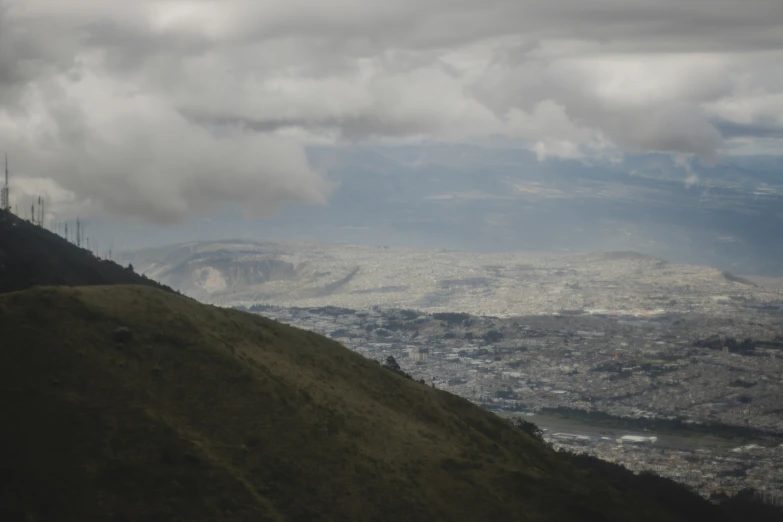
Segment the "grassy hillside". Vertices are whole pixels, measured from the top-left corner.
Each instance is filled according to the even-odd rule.
[[[491,414],[455,396],[405,379],[325,338],[249,314],[212,307],[148,287],[37,288],[0,295],[0,413],[0,520],[232,521],[509,520],[640,521],[692,520],[693,512],[668,511],[651,496],[631,490],[627,483],[610,485],[598,469],[583,468]],[[688,501],[714,521],[722,520],[713,507],[684,492]],[[129,328],[133,339],[123,339],[117,328]]]
[[[117,284],[140,284],[170,290],[156,282],[141,276],[128,269],[108,260],[99,259],[87,250],[80,248],[48,230],[34,225],[0,209],[0,293],[24,289],[37,285],[94,285]]]

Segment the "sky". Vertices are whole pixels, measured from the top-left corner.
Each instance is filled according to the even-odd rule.
[[[269,218],[286,205],[328,205],[338,184],[308,158],[308,147],[411,146],[421,142],[516,147],[531,150],[539,162],[566,160],[619,164],[636,155],[663,153],[685,163],[696,160],[709,164],[731,155],[783,155],[783,2],[777,0],[329,0],[0,0],[0,150],[8,153],[14,178],[12,200],[22,208],[36,195],[45,194],[52,217],[109,217],[136,226],[167,227],[213,215],[231,207],[248,219]]]

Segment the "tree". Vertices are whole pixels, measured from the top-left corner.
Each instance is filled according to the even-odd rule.
[[[401,372],[401,368],[393,356],[391,356],[391,355],[387,357],[386,362],[382,365],[386,368],[393,371],[397,372]]]
[[[408,373],[403,371],[393,356],[389,356],[383,364],[383,367],[408,379],[414,380],[413,377]]]
[[[496,343],[502,340],[504,336],[500,331],[496,330],[489,330],[483,337],[484,341],[489,344]]]
[[[535,424],[520,417],[515,417],[510,419],[509,418],[509,422],[529,435],[539,442],[543,442],[543,431]]]

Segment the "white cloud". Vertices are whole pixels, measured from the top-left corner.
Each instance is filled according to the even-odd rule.
[[[776,65],[783,60],[783,4],[777,0],[638,0],[557,1],[445,0],[360,1],[356,0],[137,0],[131,3],[88,0],[0,0],[0,143],[28,173],[55,178],[59,186],[103,211],[167,222],[236,202],[251,212],[271,212],[286,202],[324,202],[331,186],[307,164],[302,148],[305,143],[388,139],[485,140],[494,136],[530,145],[541,158],[658,151],[713,159],[722,153],[754,150],[781,153],[783,73]]]

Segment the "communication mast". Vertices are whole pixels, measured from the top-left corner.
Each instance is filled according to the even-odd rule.
[[[0,208],[5,211],[10,212],[10,201],[9,180],[8,159],[6,153],[5,158],[5,181],[3,186],[0,190]]]

